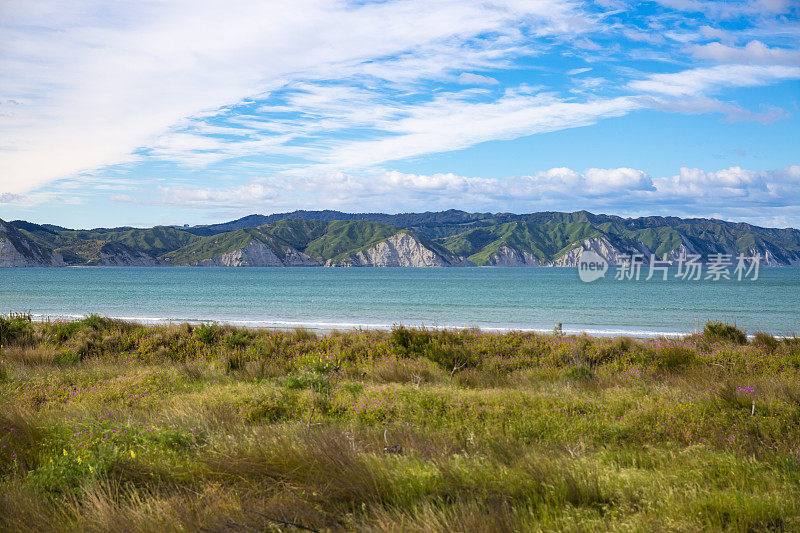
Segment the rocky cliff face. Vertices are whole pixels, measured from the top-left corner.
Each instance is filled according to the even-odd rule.
[[[505,246],[501,246],[496,253],[492,255],[486,265],[487,266],[516,267],[535,267],[542,266],[541,262],[529,252],[521,251],[511,247]]]
[[[595,237],[584,240],[581,246],[574,248],[559,257],[552,262],[542,265],[544,266],[567,267],[576,267],[579,259],[584,250],[590,250],[596,253],[610,264],[616,264],[617,260],[617,256],[628,253],[628,250],[622,250],[615,246],[606,237]]]
[[[356,267],[435,267],[472,266],[472,264],[462,258],[451,256],[446,256],[424,245],[417,236],[404,232],[400,232],[377,244],[365,250],[360,251],[340,261],[328,261],[325,266]]]
[[[58,252],[45,250],[24,235],[18,230],[0,220],[0,267],[48,267],[65,266],[62,256]]]
[[[475,266],[463,258],[442,253],[423,243],[418,236],[407,232],[400,232],[385,240],[342,259],[321,262],[300,251],[290,248],[285,250],[282,257],[278,256],[272,247],[261,241],[254,239],[244,247],[213,258],[191,263],[190,266],[253,267],[311,266],[346,267],[438,267]],[[638,247],[616,245],[603,235],[584,240],[581,244],[552,261],[546,262],[540,261],[530,253],[503,245],[490,259],[486,266],[517,267],[575,267],[584,251],[589,249],[602,257],[611,265],[617,264],[620,259],[635,253],[642,254],[642,265],[649,265],[650,251],[643,243]],[[132,251],[126,254],[118,250],[102,264],[140,266],[156,266],[163,263],[146,254],[136,255]],[[690,243],[684,243],[670,253],[666,259],[674,264],[684,254],[688,255],[697,253]],[[763,266],[787,265],[785,258],[779,259],[767,252],[761,251]],[[799,255],[788,264],[800,266]]]
[[[785,266],[800,267],[800,254],[795,254],[783,260],[777,260],[771,252],[767,250],[765,258],[761,264],[764,266]]]
[[[107,243],[100,248],[98,266],[164,266],[166,263],[144,252],[119,243]]]
[[[634,253],[642,253],[649,259],[649,252],[643,245],[642,249],[625,248],[613,245],[606,237],[594,237],[585,240],[578,246],[568,251],[551,262],[541,261],[530,253],[506,246],[500,247],[496,253],[491,256],[487,266],[519,267],[575,267],[584,250],[590,250],[598,254],[611,264],[617,264],[617,256]]]
[[[601,256],[611,265],[616,265],[624,258],[630,258],[632,254],[643,254],[640,260],[642,265],[649,265],[652,253],[646,245],[639,243],[639,248],[614,246],[606,237],[595,237],[584,241],[581,245],[567,252],[552,262],[532,266],[576,267],[578,261],[584,250],[591,250]],[[779,257],[768,248],[759,248],[753,247],[743,254],[747,257],[753,257],[758,253],[761,266],[800,266],[800,254],[783,251]],[[684,242],[667,255],[666,260],[675,267],[681,257],[700,256],[700,262],[704,263],[709,261],[709,254],[701,254],[690,242]],[[720,252],[731,256],[731,264],[736,265],[738,253],[727,248]]]
[[[284,259],[279,258],[270,246],[263,242],[254,239],[244,247],[221,255],[214,258],[202,260],[191,264],[193,266],[251,267],[272,267],[295,266],[320,266],[320,263],[303,253],[295,250],[288,250]]]
[[[761,266],[800,266],[800,253],[793,253],[786,251],[776,253],[776,252],[768,248],[762,250],[750,249],[747,254],[751,256],[757,253],[761,253]]]

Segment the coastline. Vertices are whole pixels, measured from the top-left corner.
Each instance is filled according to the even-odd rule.
[[[481,327],[468,325],[412,323],[400,322],[390,323],[301,321],[230,319],[196,318],[140,317],[103,315],[103,318],[154,326],[187,324],[198,325],[210,323],[237,328],[262,329],[280,331],[289,331],[295,329],[305,329],[324,334],[336,331],[371,330],[388,331],[397,326],[401,326],[434,330],[465,330],[476,329],[482,332],[499,334],[512,332],[545,334],[553,333],[553,328],[540,328],[532,327],[526,328],[495,326]],[[563,327],[562,331],[566,335],[578,335],[585,334],[595,337],[629,337],[646,339],[659,337],[676,338],[691,335],[695,331],[666,331],[631,329],[604,329]],[[31,317],[37,322],[58,321],[79,321],[92,314],[68,314],[56,315],[32,313]]]

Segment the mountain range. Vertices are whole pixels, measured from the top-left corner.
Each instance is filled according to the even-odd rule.
[[[454,210],[438,212],[393,214],[371,213],[354,214],[325,210],[249,216],[221,224],[198,226],[158,226],[146,229],[126,227],[79,230],[18,220],[0,223],[0,266],[344,266],[448,267],[453,266],[574,266],[584,250],[592,250],[613,263],[622,254],[641,253],[646,260],[653,254],[674,261],[683,254],[759,254],[765,266],[800,266],[800,231],[793,229],[775,229],[711,219],[683,219],[675,217],[624,218],[581,211],[571,213],[541,212],[521,215],[509,213],[470,213]]]

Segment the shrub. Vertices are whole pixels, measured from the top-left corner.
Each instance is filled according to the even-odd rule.
[[[422,353],[424,357],[440,365],[443,369],[454,373],[463,369],[476,367],[477,359],[473,353],[466,347],[443,342],[432,342],[425,346]]]
[[[69,339],[79,328],[80,324],[75,321],[71,321],[67,322],[54,322],[51,327],[51,332],[56,342],[63,342]]]
[[[478,363],[478,359],[475,354],[463,345],[466,332],[455,332],[447,330],[439,331],[430,331],[424,328],[407,328],[401,325],[392,328],[391,339],[395,346],[395,352],[402,356],[419,356],[424,357],[436,363],[449,372],[453,373],[466,368],[474,368]]]
[[[297,399],[295,395],[291,394],[279,396],[267,395],[256,398],[243,408],[242,414],[245,421],[250,422],[265,422],[272,423],[291,419],[293,414],[297,408]]]
[[[37,448],[44,436],[44,431],[35,423],[32,412],[22,411],[7,405],[0,412],[0,477],[16,470],[23,472],[36,467]]]
[[[431,332],[424,328],[407,328],[401,325],[397,325],[392,328],[390,337],[391,341],[395,346],[397,352],[401,355],[421,354],[423,347],[429,343],[431,339]]]
[[[34,331],[30,314],[12,314],[6,316],[0,316],[0,347],[4,346],[13,345],[24,346],[33,342],[33,335]]]
[[[121,324],[119,322],[109,318],[102,317],[96,314],[91,314],[76,322],[75,323],[78,328],[83,328],[98,331],[107,329]]]
[[[703,334],[706,339],[712,342],[729,342],[734,344],[743,345],[747,343],[747,338],[746,334],[735,326],[726,322],[712,321],[708,321],[704,328]]]
[[[756,332],[752,342],[753,345],[761,348],[767,352],[770,353],[774,352],[778,345],[777,339],[772,335],[768,333],[762,332]]]
[[[226,356],[223,363],[224,372],[228,373],[235,372],[244,369],[246,365],[246,358],[244,354],[240,352],[235,352]]]
[[[574,366],[569,368],[566,373],[567,378],[574,380],[583,381],[587,381],[591,380],[595,378],[595,374],[593,370],[586,366],[580,365],[582,366]]]
[[[299,342],[311,340],[316,340],[318,337],[316,333],[306,328],[300,327],[295,328],[292,336],[293,340]]]
[[[104,350],[103,340],[99,330],[89,329],[91,330],[81,330],[70,338],[69,342],[64,344],[81,357],[85,357],[102,354]]]
[[[418,385],[422,383],[431,383],[441,381],[443,373],[439,365],[430,360],[422,359],[415,361],[411,361],[392,358],[374,362],[368,366],[366,374],[372,379],[382,383],[410,383]]]
[[[570,357],[567,362],[572,366],[584,366],[592,369],[611,360],[616,356],[621,354],[615,344],[610,345],[606,344],[602,345],[586,334],[584,333],[577,338]]]
[[[279,357],[290,349],[290,343],[287,335],[279,333],[277,334],[272,334],[266,337],[260,337],[255,340],[252,349],[256,359],[261,360],[272,360]]]
[[[655,358],[655,364],[657,368],[667,370],[675,370],[687,366],[693,362],[696,356],[696,352],[692,349],[686,346],[671,344],[656,351]]]
[[[800,338],[796,334],[791,337],[784,337],[781,341],[782,343],[790,348],[800,348]]]
[[[225,338],[225,345],[230,348],[234,349],[243,347],[249,345],[252,340],[250,335],[246,332],[240,331],[236,331]]]
[[[737,386],[732,382],[728,381],[721,386],[717,391],[717,396],[724,405],[737,409],[751,409],[757,395],[754,387],[750,386]]]
[[[77,363],[81,361],[83,357],[80,353],[73,352],[73,351],[66,350],[56,354],[53,360],[56,364],[61,365],[68,365]]]
[[[199,326],[193,329],[193,335],[199,340],[207,344],[211,344],[215,342],[219,334],[219,330],[216,324],[208,324],[204,323]]]
[[[634,338],[628,337],[617,337],[612,344],[612,349],[615,355],[620,356],[642,348],[642,343]]]

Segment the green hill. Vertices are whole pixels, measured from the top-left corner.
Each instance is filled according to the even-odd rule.
[[[31,261],[44,263],[59,255],[70,265],[126,264],[132,255],[137,255],[139,264],[147,263],[143,259],[175,265],[200,263],[250,247],[262,243],[281,261],[288,257],[301,257],[309,264],[336,263],[381,243],[402,232],[412,236],[415,245],[443,257],[448,264],[462,257],[476,265],[508,264],[514,261],[525,265],[553,263],[575,248],[593,241],[613,251],[634,251],[661,256],[681,252],[698,253],[705,256],[714,253],[758,253],[768,257],[767,264],[779,265],[800,264],[800,231],[793,229],[776,229],[711,219],[683,219],[675,217],[646,217],[631,219],[579,211],[571,213],[545,212],[518,215],[510,213],[472,213],[450,210],[439,212],[390,214],[372,213],[351,214],[334,211],[302,211],[268,216],[252,215],[235,221],[209,226],[183,227],[161,226],[145,229],[125,227],[77,230],[22,221],[3,223],[10,244]]]
[[[200,238],[196,241],[164,255],[165,260],[173,264],[193,264],[244,248],[254,240],[265,243],[281,260],[290,252],[301,252],[322,263],[331,260],[342,259],[352,254],[377,244],[398,233],[398,228],[371,221],[332,221],[283,220],[255,228],[241,229]]]

